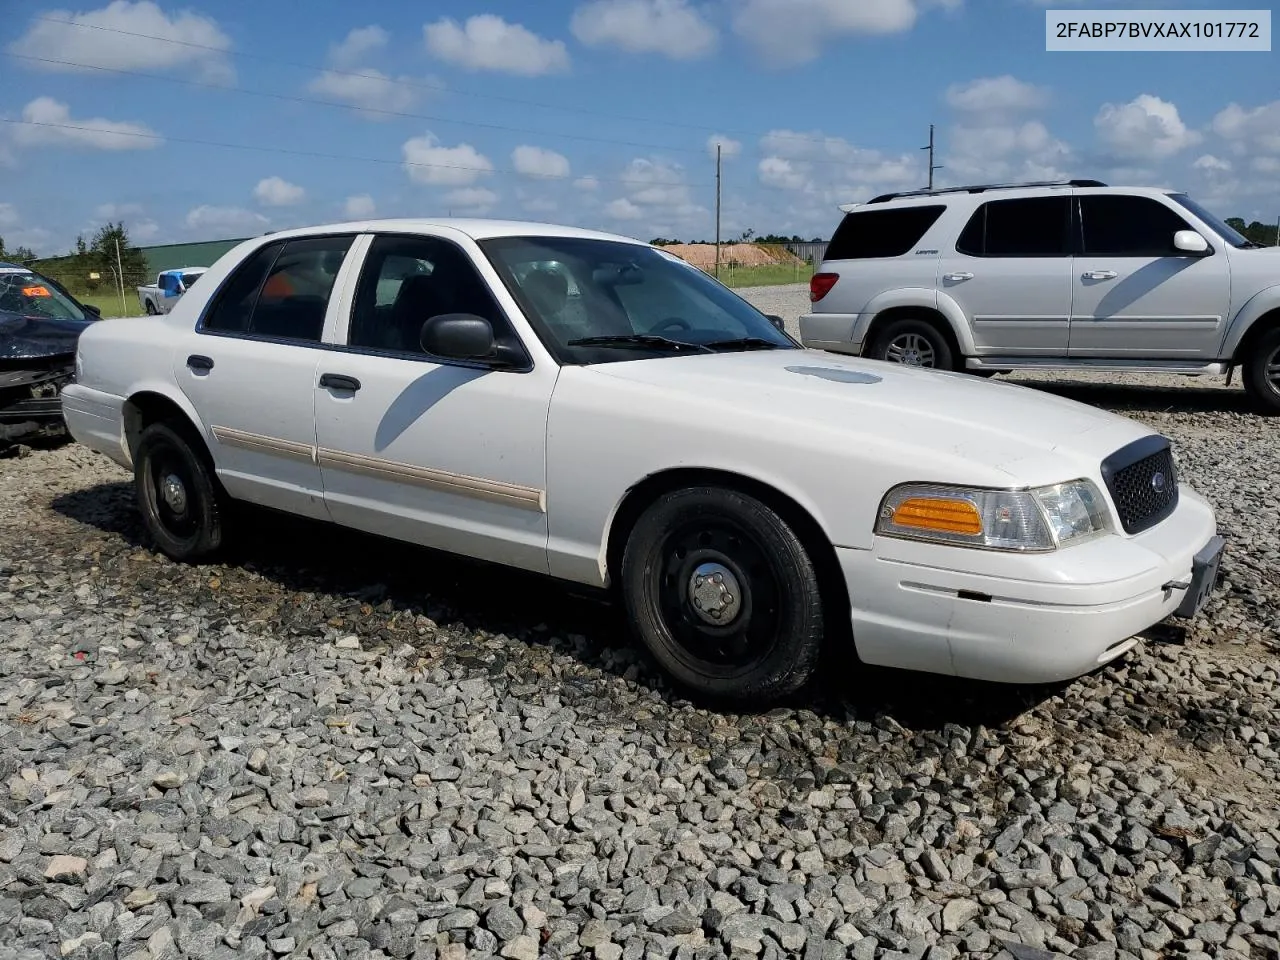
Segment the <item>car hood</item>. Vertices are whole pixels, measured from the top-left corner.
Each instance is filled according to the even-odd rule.
[[[666,394],[685,393],[690,415],[704,421],[710,416],[750,431],[768,426],[791,433],[809,430],[817,442],[835,438],[846,448],[855,449],[861,444],[926,449],[934,456],[977,463],[1028,483],[1061,482],[1064,459],[1076,461],[1082,475],[1096,475],[1100,460],[1124,444],[1153,432],[1136,421],[1038,390],[964,374],[928,370],[813,350],[779,350],[668,357],[596,365],[590,369],[603,378],[646,384]]]
[[[94,322],[89,320],[73,320],[26,316],[0,310],[0,360],[42,359],[74,355],[80,333]]]

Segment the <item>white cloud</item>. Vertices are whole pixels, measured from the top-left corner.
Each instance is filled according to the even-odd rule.
[[[13,136],[15,143],[21,146],[78,146],[111,151],[152,149],[160,145],[163,139],[143,123],[115,121],[99,118],[76,119],[71,116],[68,106],[50,97],[39,97],[24,106],[22,117],[29,125],[17,126]]]
[[[353,220],[366,219],[372,217],[376,210],[376,205],[371,195],[367,194],[349,196],[344,202],[343,209],[345,217]]]
[[[805,188],[808,183],[807,177],[798,171],[789,160],[774,156],[769,156],[761,159],[758,165],[758,170],[760,181],[767,186],[788,190],[799,190]]]
[[[127,230],[132,241],[144,243],[154,241],[160,234],[160,225],[150,218],[127,224]]]
[[[304,188],[276,176],[260,180],[253,192],[254,197],[261,203],[268,206],[287,206],[299,204],[305,199],[306,194]]]
[[[741,142],[720,134],[713,134],[707,141],[706,145],[709,156],[715,158],[718,145],[720,148],[722,161],[733,159],[740,155],[742,147]]]
[[[1233,102],[1215,116],[1212,126],[1215,133],[1232,144],[1233,149],[1240,153],[1256,150],[1280,154],[1280,99],[1252,109],[1245,108]]]
[[[1230,172],[1233,168],[1230,162],[1222,159],[1210,154],[1205,154],[1198,158],[1192,165],[1194,169],[1209,172]]]
[[[760,150],[764,155],[757,167],[758,176],[764,185],[778,189],[804,192],[825,203],[840,203],[869,196],[872,188],[899,188],[918,182],[922,175],[923,161],[913,153],[889,154],[877,150],[859,147],[841,138],[824,135],[819,131],[803,133],[786,129],[770,131],[760,140]]]
[[[142,205],[135,203],[104,203],[95,208],[94,214],[97,219],[104,221],[116,221],[129,217],[142,215],[144,211]]]
[[[692,60],[713,52],[718,44],[718,33],[702,13],[684,0],[593,0],[576,8],[569,27],[579,41],[588,46],[613,46],[630,53],[645,54],[660,54],[675,60]]]
[[[573,182],[574,187],[585,192],[593,192],[598,190],[600,186],[600,182],[597,176],[591,175],[586,175],[577,179]]]
[[[644,212],[633,202],[625,198],[619,198],[612,201],[605,206],[605,214],[614,220],[636,220],[644,217]]]
[[[488,70],[526,76],[534,76],[568,71],[569,57],[564,41],[544,39],[521,25],[508,23],[501,17],[490,13],[469,17],[464,26],[448,17],[424,26],[425,43],[430,53],[439,59],[473,71]]]
[[[482,216],[490,212],[499,199],[498,194],[491,190],[479,187],[468,187],[453,190],[445,194],[443,199],[454,214],[464,214]]]
[[[361,62],[367,54],[385,47],[389,40],[389,36],[383,28],[377,25],[370,25],[365,27],[352,29],[341,42],[332,46],[329,54],[330,62],[336,66],[351,65]]]
[[[522,145],[516,147],[512,153],[512,162],[515,169],[521,175],[540,178],[567,178],[570,174],[570,164],[567,158],[557,152],[534,146]]]
[[[236,74],[227,56],[232,42],[213,19],[187,10],[170,15],[150,0],[114,0],[103,8],[79,13],[61,9],[45,11],[24,35],[7,46],[11,53],[67,62],[38,64],[38,68],[53,72],[103,74],[88,68],[97,67],[121,70],[193,70],[208,82],[231,83]],[[82,26],[73,26],[51,20],[71,21]]]
[[[185,225],[189,230],[208,235],[219,234],[223,237],[234,235],[254,235],[263,231],[269,222],[266,217],[253,211],[241,208],[210,205],[201,205],[188,212],[185,219]],[[212,240],[218,237],[208,236]]]
[[[19,215],[13,204],[6,202],[0,204],[0,228],[16,226],[20,221]]]
[[[929,7],[957,8],[962,0],[740,0],[733,22],[735,32],[753,46],[765,61],[775,66],[792,66],[812,61],[820,55],[823,44],[844,35],[885,35],[906,32],[914,27],[921,12]]]
[[[1100,139],[1118,158],[1148,161],[1168,158],[1203,140],[1201,134],[1187,127],[1180,117],[1176,105],[1149,94],[1143,94],[1126,104],[1104,103],[1093,121]]]
[[[402,145],[405,169],[412,181],[424,184],[447,186],[463,186],[471,184],[493,170],[492,162],[472,146],[464,143],[454,147],[441,146],[435,135],[428,133],[423,136],[410,139]]]
[[[999,114],[1017,113],[1037,110],[1047,105],[1049,97],[1048,91],[1006,74],[999,76],[979,78],[964,84],[956,83],[949,86],[945,95],[946,101],[952,108],[966,113]]]
[[[556,212],[559,207],[558,203],[554,200],[550,198],[542,196],[529,196],[521,198],[521,205],[526,211],[539,214],[551,214]]]

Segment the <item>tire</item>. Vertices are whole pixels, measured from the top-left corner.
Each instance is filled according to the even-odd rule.
[[[944,370],[954,370],[954,358],[949,342],[935,324],[923,319],[905,317],[888,322],[876,335],[870,353],[872,358],[884,361]],[[910,356],[915,359],[899,359]]]
[[[698,487],[680,490],[657,501],[640,517],[626,544],[621,567],[621,592],[636,635],[676,684],[701,698],[767,705],[800,691],[815,675],[825,637],[823,601],[814,564],[797,535],[773,509],[751,496],[726,488]],[[691,591],[702,574],[721,574],[722,581],[706,580],[707,588],[697,600]],[[712,609],[734,618],[721,627],[710,620]]]
[[[169,422],[156,422],[142,430],[135,453],[135,491],[145,527],[159,549],[171,559],[186,563],[198,563],[214,557],[224,546],[229,501],[218,480],[202,444],[185,425]],[[176,480],[179,487],[168,498],[164,494],[166,477]]]
[[[1266,332],[1252,346],[1249,357],[1243,365],[1243,380],[1245,389],[1258,413],[1271,416],[1280,415],[1280,325]]]
[[[147,299],[145,305],[146,314],[152,316],[158,315],[158,311],[153,301]]]

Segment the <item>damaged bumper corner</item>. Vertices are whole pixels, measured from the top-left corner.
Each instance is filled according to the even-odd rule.
[[[74,356],[52,358],[28,359],[0,363],[0,446],[40,438],[64,437],[67,433],[61,406],[61,390],[74,380]]]

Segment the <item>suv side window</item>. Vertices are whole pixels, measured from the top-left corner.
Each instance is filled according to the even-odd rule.
[[[1034,257],[1067,256],[1071,250],[1068,242],[1070,199],[1067,195],[988,201],[977,208],[957,240],[956,250],[962,254],[990,257]]]
[[[268,244],[256,252],[235,271],[217,297],[202,325],[202,329],[318,344],[321,339],[329,299],[336,277],[354,238],[350,235],[329,237],[316,237]]]
[[[1088,256],[1155,257],[1179,254],[1173,243],[1175,232],[1191,229],[1189,224],[1173,210],[1150,197],[1118,195],[1094,195],[1080,197],[1080,211],[1084,254]]]
[[[348,346],[427,357],[421,346],[421,331],[427,319],[446,313],[467,313],[485,318],[493,325],[495,342],[523,349],[510,323],[467,254],[455,244],[438,237],[387,234],[377,236],[370,245],[357,287],[348,334]]]
[[[946,208],[942,205],[929,205],[880,210],[858,210],[846,214],[834,233],[824,256],[824,260],[845,260],[899,257],[910,251],[939,218]]]

